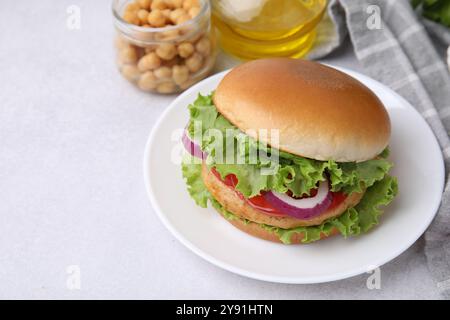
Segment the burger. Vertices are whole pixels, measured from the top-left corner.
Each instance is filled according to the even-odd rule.
[[[215,91],[207,95],[200,95],[188,106],[190,117],[182,139],[187,152],[182,161],[182,171],[189,194],[200,207],[212,206],[228,221],[237,228],[255,237],[286,244],[308,243],[339,234],[346,238],[366,233],[378,223],[382,207],[389,204],[397,193],[397,180],[388,174],[393,164],[388,159],[388,144],[390,136],[390,120],[385,107],[373,92],[357,80],[333,68],[309,61],[284,58],[254,60],[234,68],[222,79]]]

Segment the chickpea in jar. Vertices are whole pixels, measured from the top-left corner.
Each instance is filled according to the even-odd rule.
[[[128,1],[114,0],[115,22],[118,33],[116,44],[119,69],[123,76],[128,80],[144,91],[166,94],[183,91],[208,75],[214,64],[216,52],[213,30],[210,25],[210,9],[208,0],[140,0]]]

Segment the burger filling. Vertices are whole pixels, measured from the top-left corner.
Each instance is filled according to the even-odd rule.
[[[322,235],[329,235],[335,228],[345,237],[353,236],[367,231],[378,223],[378,218],[381,213],[379,207],[392,201],[397,192],[397,180],[387,174],[393,165],[387,160],[388,148],[374,159],[362,162],[336,162],[332,160],[322,161],[302,157],[268,147],[246,135],[221,115],[213,104],[212,95],[205,96],[199,95],[195,102],[189,105],[190,119],[183,141],[189,152],[183,159],[182,167],[183,175],[187,183],[189,193],[198,205],[205,207],[210,203],[227,219],[240,219],[247,223],[251,223],[227,211],[208,191],[201,177],[202,161],[226,185],[234,190],[246,203],[268,215],[287,216],[299,219],[307,219],[319,215],[345,200],[347,196],[355,192],[360,193],[364,192],[364,196],[356,206],[346,209],[340,216],[331,218],[318,225],[285,229],[259,223],[260,227],[274,233],[285,243],[289,243],[293,233],[302,233],[302,242],[312,242],[320,239]],[[217,134],[210,134],[211,131],[220,133],[226,139],[218,139]],[[275,151],[278,156],[276,163],[270,160]],[[252,157],[257,154],[257,158]]]
[[[269,215],[281,217],[293,216],[300,219],[305,219],[319,215],[326,211],[334,208],[341,204],[347,198],[347,194],[340,192],[329,192],[328,181],[321,182],[320,187],[311,189],[309,193],[301,196],[293,196],[292,192],[288,190],[285,194],[278,194],[268,191],[263,191],[258,195],[246,199],[236,188],[238,181],[237,177],[233,174],[229,174],[223,179],[216,169],[212,166],[211,171],[217,179],[218,179],[225,185],[233,189],[239,197],[252,207]],[[287,201],[278,198],[289,199]],[[325,193],[325,197],[320,195]],[[280,201],[275,200],[277,197]],[[296,208],[301,209],[296,211]]]

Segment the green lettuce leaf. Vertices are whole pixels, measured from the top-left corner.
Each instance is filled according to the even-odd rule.
[[[262,228],[268,231],[276,234],[283,243],[289,244],[293,235],[297,233],[303,234],[302,243],[308,243],[320,240],[321,235],[330,235],[334,227],[345,237],[355,236],[368,231],[378,223],[378,219],[381,213],[380,207],[389,204],[398,192],[397,179],[387,175],[382,179],[377,181],[370,187],[366,191],[359,204],[352,208],[347,209],[343,214],[338,217],[332,218],[317,226],[301,227],[290,229],[284,229],[272,226],[261,224],[257,224]],[[228,211],[216,200],[211,195],[207,190],[201,177],[201,164],[197,163],[190,157],[183,158],[182,168],[182,172],[188,186],[188,191],[197,203],[203,207],[210,201],[211,205],[215,208],[228,220],[240,219],[245,223],[256,223],[238,217]]]
[[[236,189],[248,198],[258,195],[263,191],[271,190],[282,193],[289,191],[296,196],[308,194],[328,174],[330,180],[332,191],[342,191],[348,194],[355,192],[360,192],[364,189],[372,186],[376,182],[382,180],[393,165],[386,158],[388,154],[387,149],[375,159],[358,163],[339,163],[331,160],[327,161],[319,161],[268,148],[245,134],[237,128],[219,113],[213,103],[212,94],[207,96],[198,95],[198,97],[188,108],[190,112],[190,121],[188,129],[190,137],[196,141],[208,155],[206,162],[209,167],[214,166],[222,178],[230,174],[236,175],[238,182]],[[278,153],[279,158],[277,163],[269,162],[270,156]],[[214,133],[218,132],[227,139],[217,139]],[[271,174],[263,174],[263,170],[272,169]],[[225,154],[227,150],[234,150],[230,155]],[[196,132],[201,132],[200,138],[196,137]],[[201,125],[201,129],[194,130]],[[227,145],[233,148],[228,149]]]
[[[201,207],[206,208],[207,206],[207,202],[211,197],[210,193],[206,188],[203,182],[201,175],[201,164],[188,154],[185,154],[182,160],[182,174],[185,180],[187,185],[187,189],[192,198],[194,199],[195,203]]]
[[[342,215],[328,220],[318,226],[308,227],[301,227],[290,229],[272,228],[272,231],[278,235],[281,241],[288,244],[294,233],[303,233],[304,235],[302,242],[307,243],[315,241],[320,239],[321,234],[329,235],[335,226],[345,238],[358,235],[367,232],[374,226],[378,224],[378,219],[382,212],[380,207],[389,204],[398,192],[397,178],[387,175],[382,180],[378,181],[371,187],[367,189],[362,199],[355,207],[347,209]]]

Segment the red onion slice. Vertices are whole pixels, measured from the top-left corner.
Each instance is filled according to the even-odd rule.
[[[188,135],[187,130],[184,130],[182,138],[182,141],[185,148],[191,155],[200,159],[206,159],[207,155],[207,153],[203,152],[198,144],[196,144],[193,140],[192,141]]]
[[[325,211],[329,207],[332,202],[332,194],[330,190],[328,180],[320,183],[316,196],[302,199],[296,199],[284,194],[271,191],[264,194],[264,197],[276,208],[287,215],[300,219],[308,219],[319,215]]]

